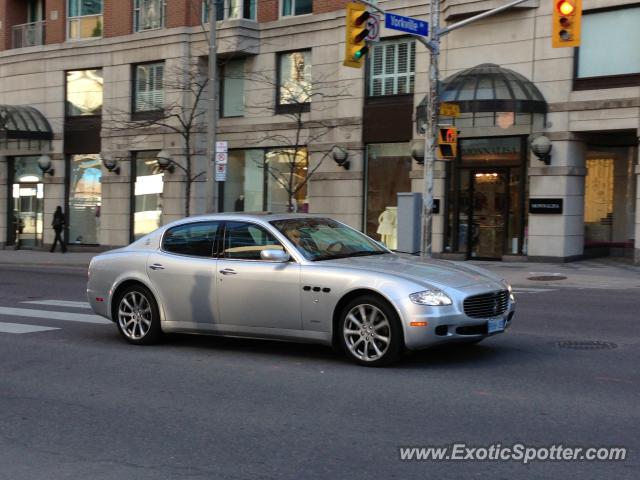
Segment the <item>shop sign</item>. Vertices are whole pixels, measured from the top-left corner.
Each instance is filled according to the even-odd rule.
[[[534,214],[563,214],[563,199],[559,198],[536,198],[529,200],[529,213]]]

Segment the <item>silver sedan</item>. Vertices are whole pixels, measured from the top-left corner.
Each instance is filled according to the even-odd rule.
[[[355,362],[369,366],[387,365],[397,359],[404,350],[415,350],[448,342],[476,343],[491,335],[503,332],[511,323],[515,310],[515,303],[511,288],[505,281],[489,272],[472,265],[399,256],[346,224],[321,216],[286,214],[278,215],[218,214],[184,219],[165,226],[125,247],[98,255],[90,262],[87,298],[95,312],[114,321],[123,337],[133,344],[153,344],[166,332],[198,333],[319,343],[338,346]]]

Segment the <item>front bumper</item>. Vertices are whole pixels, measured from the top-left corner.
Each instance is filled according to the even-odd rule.
[[[455,305],[443,307],[432,307],[417,305],[409,301],[400,306],[403,326],[405,345],[409,350],[417,350],[440,344],[449,343],[473,342],[491,336],[504,332],[504,330],[488,334],[488,321],[500,318],[504,319],[505,330],[510,327],[515,314],[515,302],[510,301],[507,310],[499,315],[488,318],[471,318]],[[426,322],[427,326],[411,326],[411,322]]]

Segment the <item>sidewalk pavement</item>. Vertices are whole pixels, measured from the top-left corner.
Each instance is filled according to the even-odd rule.
[[[508,262],[472,261],[468,262],[496,272],[515,286],[526,288],[556,288],[561,287],[615,289],[640,288],[640,266],[634,266],[628,259],[610,257],[585,260],[568,263]],[[49,266],[86,268],[96,252],[84,252],[52,253],[45,251],[15,250],[0,250],[0,265],[31,266]]]

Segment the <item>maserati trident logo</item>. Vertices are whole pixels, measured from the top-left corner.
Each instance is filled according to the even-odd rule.
[[[499,298],[496,296],[494,296],[493,301],[493,312],[494,314],[498,314],[499,310]]]

